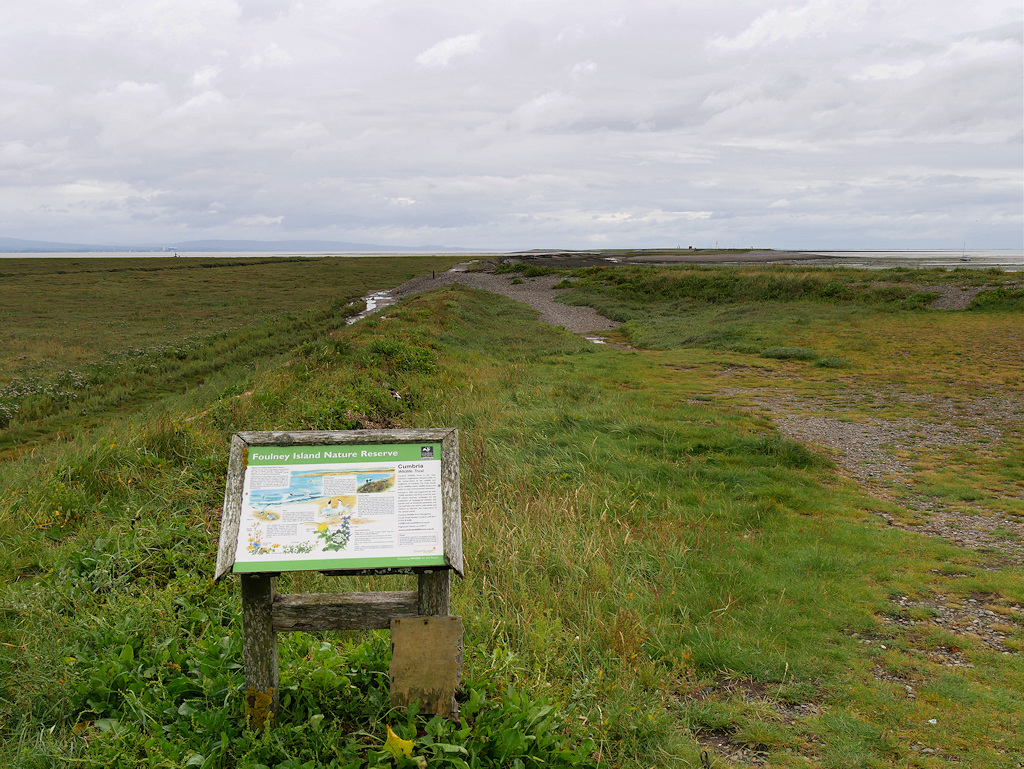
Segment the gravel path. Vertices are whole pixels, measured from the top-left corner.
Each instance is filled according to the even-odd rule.
[[[462,264],[454,269],[434,276],[426,276],[413,279],[393,290],[393,301],[403,300],[413,295],[454,283],[458,283],[505,296],[527,304],[540,313],[539,320],[549,324],[561,326],[574,333],[586,336],[616,328],[621,324],[603,317],[590,307],[565,305],[554,300],[559,292],[552,287],[566,278],[562,274],[523,279],[515,275],[495,275],[489,272],[467,272]],[[522,283],[512,283],[516,279]]]

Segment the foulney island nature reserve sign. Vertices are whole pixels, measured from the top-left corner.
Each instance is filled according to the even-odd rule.
[[[233,568],[234,572],[355,569],[382,567],[444,566],[440,442],[404,444],[290,447],[250,447],[244,477],[240,528]]]
[[[452,552],[452,526],[446,541],[444,465],[452,459],[452,448],[445,446],[445,430],[391,431],[388,434],[362,430],[343,433],[240,434],[234,447],[226,506],[234,509],[224,512],[238,524],[231,542],[222,542],[221,561],[230,560],[233,573],[272,573],[307,570],[342,572],[456,567],[461,572],[461,535],[456,531],[457,553]],[[301,446],[291,443],[301,435]]]

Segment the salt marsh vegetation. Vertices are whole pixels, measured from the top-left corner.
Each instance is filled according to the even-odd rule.
[[[888,276],[900,289],[876,291],[875,276],[856,271],[609,267],[567,271],[567,301],[588,303],[625,322],[601,347],[537,321],[523,304],[453,285],[388,308],[350,327],[343,322],[355,297],[343,291],[289,320],[280,309],[218,341],[195,333],[221,364],[199,366],[196,352],[139,358],[141,367],[166,365],[165,379],[125,376],[125,400],[97,400],[89,410],[56,405],[29,421],[21,411],[7,428],[0,501],[0,763],[12,766],[157,765],[302,767],[395,765],[384,747],[390,726],[430,766],[698,766],[705,750],[713,766],[1014,767],[1023,761],[1024,598],[1017,526],[1020,521],[1024,328],[1011,277],[951,273],[923,278],[996,284],[1007,296],[971,311],[934,311],[912,286],[923,276]],[[229,434],[242,429],[342,429],[398,426],[459,428],[467,577],[455,584],[453,601],[466,626],[466,682],[459,724],[389,710],[386,691],[387,637],[374,634],[289,634],[281,638],[282,712],[271,730],[245,730],[237,585],[211,582]],[[409,587],[404,577],[338,579],[298,572],[281,578],[282,593]],[[992,522],[990,538],[959,541],[942,533],[973,518]],[[851,458],[852,444],[830,441],[885,428],[889,437]],[[81,373],[128,345],[56,362]],[[152,329],[130,332],[132,349],[175,344]],[[357,291],[399,284],[404,277],[379,269]],[[762,357],[772,347],[807,348],[818,358]],[[233,357],[239,333],[265,354]]]

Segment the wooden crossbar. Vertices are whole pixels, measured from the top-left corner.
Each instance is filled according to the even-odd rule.
[[[329,630],[388,629],[392,618],[410,618],[418,615],[418,592],[414,591],[356,592],[337,594],[304,594],[275,596],[271,608],[272,627],[275,632]]]

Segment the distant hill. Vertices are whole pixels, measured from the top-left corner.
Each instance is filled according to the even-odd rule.
[[[198,240],[175,243],[172,248],[179,251],[271,251],[336,252],[409,252],[432,251],[460,251],[466,249],[454,249],[437,245],[428,245],[409,247],[375,244],[312,240],[293,240],[271,241],[245,240]]]
[[[129,247],[119,246],[62,243],[58,242],[40,241],[0,237],[0,252],[21,253],[56,252],[76,252],[107,251],[118,252],[136,250]]]
[[[241,251],[264,252],[385,252],[464,251],[469,250],[433,245],[408,247],[374,244],[311,240],[262,241],[256,240],[199,240],[174,242],[158,245],[145,244],[139,245],[107,245],[52,242],[0,237],[0,252],[17,253],[72,252],[78,253],[97,252],[158,252],[175,251],[184,253],[191,252],[226,252]]]

